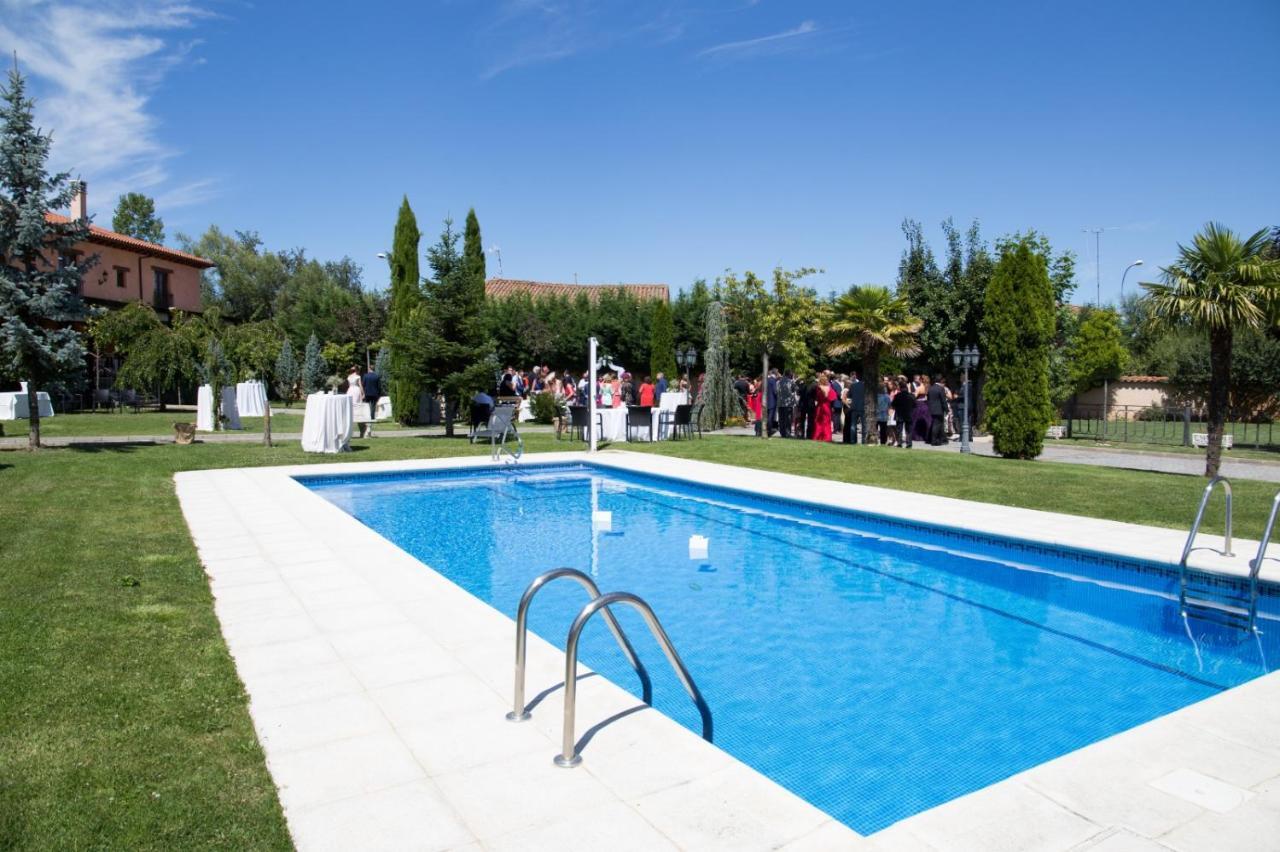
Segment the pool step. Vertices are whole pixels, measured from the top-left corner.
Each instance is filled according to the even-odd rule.
[[[1182,599],[1182,612],[1186,617],[1214,623],[1242,630],[1252,629],[1248,596],[1224,596],[1216,599],[1195,597],[1189,594]]]

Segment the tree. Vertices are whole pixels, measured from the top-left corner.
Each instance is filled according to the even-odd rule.
[[[276,391],[285,402],[287,407],[295,397],[297,386],[301,376],[301,370],[293,351],[292,345],[288,338],[284,338],[276,361],[274,375],[274,386]]]
[[[1114,309],[1107,308],[1086,310],[1078,329],[1068,345],[1067,372],[1074,393],[1082,393],[1103,383],[1116,380],[1126,368],[1128,357],[1124,344],[1119,315]]]
[[[231,365],[226,358],[222,345],[216,336],[210,334],[205,337],[204,358],[199,367],[200,378],[203,384],[209,385],[211,390],[214,418],[214,427],[216,431],[221,431],[224,418],[222,407],[222,389],[234,381]]]
[[[386,330],[388,339],[392,341],[387,385],[394,415],[401,423],[410,424],[416,419],[420,387],[408,352],[397,351],[397,341],[404,341],[412,317],[423,301],[418,258],[419,232],[414,214],[405,196],[397,217],[390,261],[390,295]]]
[[[112,229],[116,232],[157,244],[164,244],[164,223],[156,214],[154,199],[140,193],[130,192],[119,197],[112,221]]]
[[[713,298],[705,280],[699,279],[694,281],[689,290],[679,293],[674,300],[671,307],[675,331],[675,341],[681,347],[692,345],[696,352],[703,352],[707,347],[706,332],[706,319],[707,309]]]
[[[768,376],[770,354],[783,355],[787,368],[798,373],[806,371],[811,367],[808,334],[818,322],[818,305],[814,291],[797,285],[799,280],[818,271],[809,267],[790,271],[775,267],[771,288],[749,271],[740,280],[730,271],[719,282],[725,293],[726,307],[733,324],[734,334],[743,342],[751,356],[761,358],[761,376]],[[760,434],[767,438],[768,430],[762,428]]]
[[[1223,428],[1228,409],[1234,336],[1240,330],[1255,330],[1265,327],[1276,311],[1280,281],[1280,260],[1269,257],[1269,235],[1265,227],[1243,240],[1220,223],[1210,222],[1194,237],[1191,246],[1178,245],[1178,258],[1173,265],[1161,269],[1161,282],[1141,284],[1147,290],[1151,321],[1161,327],[1187,327],[1208,337],[1210,353],[1210,382],[1208,396],[1208,441],[1205,476],[1216,476],[1220,466]]]
[[[156,319],[141,336],[128,342],[123,350],[125,360],[115,380],[119,386],[152,389],[162,401],[165,392],[196,377],[199,372],[198,363],[201,356],[201,336],[192,325],[200,320],[192,320],[176,313],[173,326],[167,325]]]
[[[881,359],[885,354],[903,358],[916,356],[920,350],[917,338],[922,322],[911,314],[905,297],[891,293],[887,287],[867,285],[852,288],[834,302],[826,330],[829,354],[838,355],[851,351],[857,351],[861,358],[862,376],[865,387],[865,423],[875,423]],[[873,429],[867,432],[868,443],[877,435]]]
[[[411,313],[407,323],[392,338],[393,370],[402,369],[422,386],[443,394],[446,403],[445,434],[452,437],[455,414],[461,401],[489,383],[496,365],[485,332],[483,263],[479,227],[472,210],[467,231],[472,235],[470,251],[460,254],[457,247],[459,235],[453,231],[451,220],[447,220],[438,242],[427,251],[433,277],[426,285],[426,300]],[[403,355],[402,365],[396,367],[397,352]]]
[[[736,394],[732,386],[732,379],[726,342],[727,326],[723,303],[714,300],[708,306],[706,316],[706,337],[708,345],[704,355],[706,370],[701,387],[696,389],[698,399],[702,404],[699,417],[700,427],[709,431],[721,428],[729,418],[737,415],[739,409]]]
[[[15,66],[9,73],[7,87],[0,91],[0,214],[0,342],[0,374],[26,380],[29,403],[29,449],[40,448],[39,391],[75,377],[83,368],[85,350],[79,333],[69,324],[85,315],[78,291],[83,273],[96,262],[96,256],[80,257],[70,254],[74,245],[87,238],[89,222],[80,220],[54,224],[46,220],[45,212],[69,206],[76,189],[67,173],[48,174],[46,167],[52,139],[34,126],[34,101],[26,96],[25,81]]]
[[[237,381],[253,379],[261,380],[266,386],[270,386],[273,372],[284,342],[289,340],[275,321],[268,320],[255,322],[229,325],[222,332],[222,342]]]
[[[275,315],[277,299],[289,281],[290,273],[280,255],[263,250],[262,240],[254,231],[240,231],[229,234],[212,225],[197,241],[179,233],[178,241],[184,251],[209,259],[217,265],[202,272],[202,302],[206,308],[212,306],[220,308],[228,318],[240,321],[267,319]]]
[[[301,386],[304,394],[309,394],[321,390],[324,386],[328,368],[322,356],[319,341],[313,333],[307,342],[300,374]]]
[[[649,370],[654,379],[660,373],[672,378],[677,375],[677,367],[675,359],[675,333],[672,312],[666,300],[659,300],[654,307],[651,326]]]
[[[986,294],[983,346],[987,368],[983,395],[986,406],[986,422],[997,453],[1008,458],[1030,459],[1040,455],[1046,430],[1053,417],[1049,386],[1050,348],[1054,338],[1055,322],[1054,292],[1045,258],[1033,238],[1025,237],[1013,242],[1005,242]]]

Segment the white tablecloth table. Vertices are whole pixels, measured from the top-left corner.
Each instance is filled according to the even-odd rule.
[[[212,396],[212,388],[208,385],[201,385],[197,392],[197,404],[196,427],[197,431],[210,432],[214,431]]]
[[[390,396],[383,395],[377,400],[375,412],[375,419],[380,421],[383,420],[390,420],[393,414],[391,400]]]
[[[665,412],[656,407],[650,410],[651,432],[637,426],[630,436],[626,425],[627,417],[627,408],[623,406],[615,408],[599,408],[598,412],[601,418],[601,433],[598,440],[616,442],[625,442],[633,439],[637,441],[649,441],[651,434],[654,439],[660,440],[664,438],[665,429],[660,429],[660,420]]]
[[[239,415],[246,417],[260,417],[266,414],[267,397],[264,384],[260,380],[237,383],[235,390],[236,394],[236,404]]]
[[[531,399],[525,399],[520,404],[517,417],[519,422],[529,422],[535,420]]]
[[[0,394],[0,420],[24,420],[29,418],[29,394],[25,392],[6,392]],[[49,395],[44,392],[38,392],[38,411],[41,418],[53,417],[54,413]]]
[[[301,445],[304,451],[319,453],[338,453],[348,450],[352,431],[353,409],[350,397],[339,394],[315,393],[307,396]]]

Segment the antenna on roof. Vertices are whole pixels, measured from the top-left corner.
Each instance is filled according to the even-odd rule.
[[[575,271],[574,276],[574,280],[576,286],[579,283],[578,280],[578,275]]]
[[[499,278],[504,278],[502,267],[501,251],[499,246],[493,245],[486,252],[495,254],[499,268]]]

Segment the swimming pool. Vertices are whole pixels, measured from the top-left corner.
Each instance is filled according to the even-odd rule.
[[[300,481],[470,592],[511,616],[526,584],[541,571],[564,565],[592,573],[603,591],[635,591],[654,607],[712,708],[717,745],[864,834],[1263,674],[1275,665],[1278,599],[1272,586],[1263,598],[1264,635],[1250,638],[1193,622],[1189,631],[1176,611],[1176,578],[1160,566],[937,528],[576,463],[498,471],[492,469],[326,477],[298,477]],[[656,708],[697,732],[699,717],[633,612],[618,616],[650,668]],[[584,597],[573,583],[546,587],[531,614],[530,628],[559,647]],[[598,618],[583,635],[582,661],[638,695],[636,680]],[[687,539],[696,534],[711,538],[709,559],[690,560]],[[596,508],[614,513],[611,532],[593,532],[590,513]],[[530,694],[549,685],[530,683]]]

